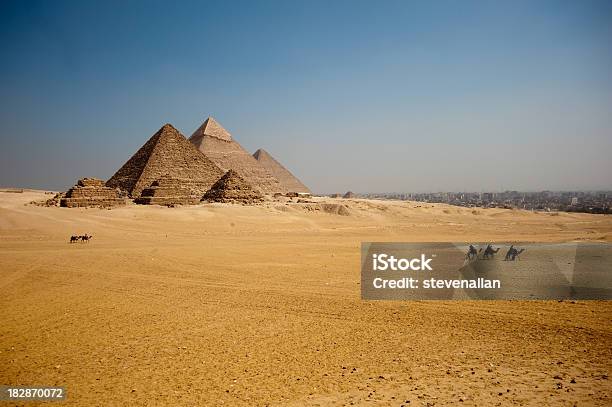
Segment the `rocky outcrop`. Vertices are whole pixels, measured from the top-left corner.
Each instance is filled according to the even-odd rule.
[[[347,206],[341,204],[327,203],[318,203],[309,201],[299,200],[298,203],[293,204],[289,204],[294,208],[309,212],[322,212],[333,215],[350,216],[351,212]]]
[[[325,203],[321,203],[320,206],[323,211],[327,213],[332,214],[343,216],[349,216],[352,214],[349,210],[345,205],[339,204]]]
[[[263,201],[263,196],[260,192],[256,190],[247,182],[234,170],[229,170],[222,178],[217,181],[209,191],[202,198],[203,201],[218,202],[228,202],[249,204]]]
[[[32,205],[46,207],[55,207],[60,206],[61,200],[61,199],[65,197],[66,193],[62,192],[55,193],[53,197],[46,200],[35,201],[31,201],[30,204]]]
[[[179,205],[191,205],[196,204],[200,201],[199,196],[194,194],[191,189],[180,181],[167,175],[155,181],[147,188],[142,191],[141,196],[135,199],[136,204],[148,204],[168,206]]]
[[[76,185],[68,190],[63,198],[60,199],[60,206],[65,207],[111,207],[125,205],[126,200],[119,190],[105,186],[104,181],[94,178],[83,178],[78,181]]]

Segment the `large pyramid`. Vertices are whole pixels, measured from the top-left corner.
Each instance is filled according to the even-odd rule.
[[[277,179],[278,179],[284,189],[288,192],[311,193],[311,191],[298,179],[289,171],[266,151],[262,149],[258,149],[253,155],[254,158]]]
[[[233,139],[229,132],[225,129],[210,116],[193,134],[188,140],[194,145],[213,162],[224,171],[232,169],[236,172],[255,188],[260,190],[265,193],[286,192],[278,180],[263,167],[237,142]]]
[[[261,193],[253,188],[238,173],[233,170],[229,170],[224,176],[220,178],[202,198],[203,201],[224,202],[229,202],[250,203],[262,201],[263,197]]]
[[[189,188],[193,193],[201,196],[223,175],[223,171],[216,166],[212,161],[202,154],[177,130],[171,124],[166,124],[151,137],[105,184],[110,187],[118,187],[126,191],[134,198],[139,197],[144,189],[163,176],[169,176],[179,181],[185,188]]]

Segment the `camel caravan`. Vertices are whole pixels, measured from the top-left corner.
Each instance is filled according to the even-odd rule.
[[[488,260],[493,259],[495,255],[499,252],[500,248],[495,248],[489,243],[484,250],[481,246],[478,250],[474,245],[470,244],[468,250],[466,254],[465,259],[469,261],[476,260]],[[506,254],[503,261],[511,261],[520,260],[520,256],[525,250],[524,248],[518,249],[511,245]]]
[[[69,243],[76,243],[80,241],[84,243],[88,243],[92,238],[94,236],[86,234],[84,235],[72,235],[70,238]]]

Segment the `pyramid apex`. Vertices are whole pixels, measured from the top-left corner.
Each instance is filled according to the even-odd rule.
[[[173,125],[169,123],[165,123],[160,129],[160,130],[165,131],[174,130],[172,131],[177,131],[177,130]]]
[[[218,139],[231,142],[232,138],[231,134],[216,121],[212,116],[208,116],[201,126],[196,130],[190,138],[200,137],[205,136],[214,137]]]
[[[265,149],[261,148],[258,149],[258,150],[253,153],[253,157],[257,160],[259,160],[263,158],[266,159],[271,158],[271,156]]]

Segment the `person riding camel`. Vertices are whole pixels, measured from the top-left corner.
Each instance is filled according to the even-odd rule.
[[[510,260],[511,256],[513,255],[513,251],[515,250],[513,245],[511,245],[508,251],[505,256],[504,261],[506,261]]]

